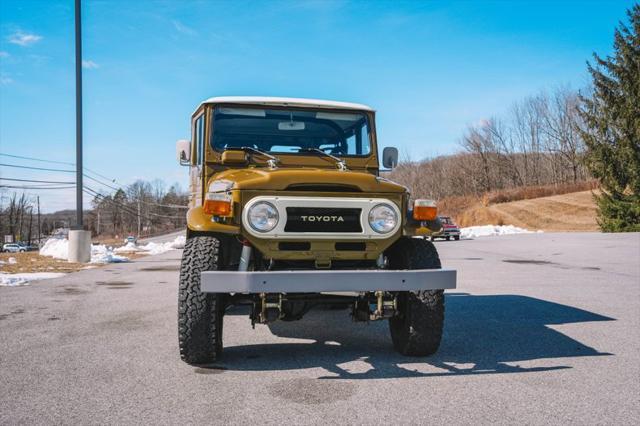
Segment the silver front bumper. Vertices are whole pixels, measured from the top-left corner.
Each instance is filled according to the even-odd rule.
[[[307,293],[387,291],[399,291],[445,289],[456,289],[456,271],[447,269],[437,269],[435,270],[332,270],[276,271],[259,272],[253,271],[207,271],[201,273],[201,291],[208,293]]]

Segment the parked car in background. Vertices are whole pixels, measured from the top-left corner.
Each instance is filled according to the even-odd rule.
[[[39,249],[39,246],[35,244],[28,244],[24,242],[18,242],[17,244],[26,251],[34,251]]]
[[[137,243],[137,238],[134,236],[127,236],[129,237],[125,238],[124,243],[126,244],[130,243],[135,244]]]
[[[3,245],[2,250],[4,252],[15,253],[22,252],[26,252],[27,250],[28,249],[16,243],[8,243]]]
[[[434,233],[430,236],[432,242],[437,238],[443,238],[447,240],[453,239],[458,240],[460,239],[460,231],[459,227],[455,224],[451,218],[447,216],[438,216],[442,224],[442,228],[440,232]]]

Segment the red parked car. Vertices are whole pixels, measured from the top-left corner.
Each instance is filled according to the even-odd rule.
[[[459,227],[455,224],[451,218],[446,216],[438,216],[442,224],[442,230],[439,232],[431,235],[431,241],[433,241],[437,238],[443,238],[449,241],[452,237],[455,240],[460,240],[460,231]]]

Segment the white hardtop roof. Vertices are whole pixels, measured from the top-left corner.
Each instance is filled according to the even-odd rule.
[[[285,106],[310,107],[330,108],[371,111],[375,111],[371,107],[362,104],[343,102],[324,100],[298,98],[274,97],[226,96],[228,97],[212,97],[202,102],[201,105],[206,104],[231,103],[238,104],[264,105]]]

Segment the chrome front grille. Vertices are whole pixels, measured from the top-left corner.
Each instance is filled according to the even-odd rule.
[[[391,200],[382,198],[358,198],[328,197],[258,196],[251,199],[243,208],[242,221],[244,230],[255,237],[292,240],[290,239],[385,239],[395,234],[401,226],[401,220],[392,232],[385,234],[379,234],[370,227],[368,217],[370,210],[377,205],[383,203],[392,206],[396,211],[397,215],[401,218],[401,212],[397,205]],[[252,205],[261,201],[265,201],[271,204],[278,210],[279,220],[275,228],[268,232],[259,232],[248,225],[247,212]]]

